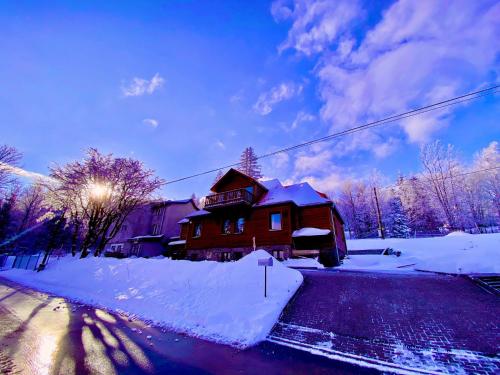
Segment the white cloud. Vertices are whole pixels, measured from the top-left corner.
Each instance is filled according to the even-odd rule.
[[[57,181],[56,180],[49,176],[45,175],[35,172],[29,171],[19,167],[14,166],[1,162],[0,163],[0,169],[21,177],[27,178],[36,181],[53,182]]]
[[[156,119],[152,118],[147,118],[142,121],[144,125],[150,126],[150,127],[154,128],[158,127],[159,123],[160,122]]]
[[[225,150],[226,148],[225,144],[221,141],[220,140],[216,140],[214,144],[214,145],[222,150]]]
[[[314,121],[316,118],[314,115],[307,113],[303,111],[299,111],[291,126],[291,128],[292,130],[297,128],[301,123]]]
[[[123,95],[128,97],[129,96],[141,96],[147,94],[151,94],[163,85],[164,79],[157,73],[149,80],[142,78],[134,77],[130,83],[126,86],[122,86],[121,90]]]
[[[290,6],[290,1],[282,0],[278,0],[273,3],[271,7],[271,12],[276,21],[282,21],[291,19],[293,23],[286,40],[278,48],[280,52],[289,48],[293,48],[306,55],[311,55],[315,53],[321,52],[327,48],[329,44],[333,42],[339,34],[345,31],[349,26],[359,15],[360,11],[358,1],[352,0],[297,0],[293,1],[293,6]]]
[[[276,169],[282,169],[288,166],[289,160],[290,159],[288,154],[286,153],[279,153],[272,158],[272,166]]]
[[[317,153],[313,151],[308,154],[304,153],[301,153],[296,157],[294,166],[296,173],[301,175],[324,171],[327,165],[329,165],[333,154],[330,150],[324,150]]]
[[[328,124],[332,133],[393,114],[476,89],[499,74],[498,56],[500,49],[498,38],[500,31],[500,2],[457,0],[453,6],[441,1],[403,0],[393,3],[383,12],[381,20],[363,37],[353,40],[352,21],[364,15],[356,3],[304,0],[293,0],[293,7],[282,1],[274,2],[272,12],[276,20],[292,20],[292,26],[280,49],[291,48],[302,54],[308,55],[317,54],[318,64],[313,71],[319,83],[319,94],[323,104],[320,114],[322,120]],[[430,139],[435,132],[449,124],[455,107],[407,119],[399,122],[408,142],[424,142]],[[379,133],[366,131],[342,140],[344,150],[371,149],[377,156],[386,156],[394,147]]]
[[[254,110],[258,113],[262,115],[267,115],[272,112],[275,105],[285,100],[288,100],[298,95],[302,92],[303,88],[302,84],[297,84],[290,82],[284,82],[272,88],[268,91],[263,93],[258,97],[257,101],[254,106]]]

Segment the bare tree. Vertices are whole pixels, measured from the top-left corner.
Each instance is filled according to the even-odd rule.
[[[424,170],[423,176],[429,185],[442,210],[448,224],[452,229],[461,227],[459,203],[457,199],[457,188],[455,178],[460,172],[460,165],[453,146],[449,145],[445,147],[438,141],[422,146],[420,157]]]
[[[36,183],[26,188],[23,189],[20,195],[17,206],[20,216],[20,220],[19,225],[17,231],[19,233],[32,226],[35,225],[37,219],[42,215],[43,211],[44,189],[42,185]]]
[[[16,167],[21,159],[22,155],[13,147],[6,145],[0,145],[0,191],[5,189],[9,185],[15,181],[12,172],[12,167]]]
[[[57,166],[51,169],[51,175],[57,182],[49,188],[54,202],[59,205],[64,214],[73,220],[77,219],[84,234],[83,238],[81,258],[86,257],[90,249],[94,247],[94,255],[97,256],[101,254],[109,240],[117,234],[126,218],[135,208],[151,199],[153,193],[163,184],[163,180],[155,177],[152,170],[145,169],[141,162],[130,158],[116,158],[112,154],[106,155],[100,153],[95,149],[89,149],[85,160],[69,163],[63,166]]]

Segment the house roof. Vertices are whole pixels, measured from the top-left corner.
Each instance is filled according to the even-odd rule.
[[[272,179],[274,180],[264,181],[263,183],[269,191],[253,206],[257,207],[277,204],[280,203],[292,202],[298,206],[303,206],[325,204],[333,203],[332,201],[325,197],[325,195],[316,191],[306,182],[285,186],[282,185],[278,179]]]
[[[265,186],[262,183],[255,179],[234,168],[230,168],[228,172],[221,177],[218,181],[214,183],[210,190],[215,192],[220,184],[221,184],[226,180],[230,178],[234,175],[239,175],[247,179],[252,183],[255,183],[260,186],[265,190],[267,190]]]
[[[185,216],[185,218],[189,218],[198,216],[202,216],[211,214],[211,213],[205,210],[196,210]]]

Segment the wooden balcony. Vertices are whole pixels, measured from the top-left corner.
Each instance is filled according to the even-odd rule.
[[[247,190],[242,188],[243,189],[238,189],[215,194],[210,195],[206,196],[204,209],[208,210],[216,208],[231,206],[236,205],[241,205],[250,206],[253,202],[253,194]]]

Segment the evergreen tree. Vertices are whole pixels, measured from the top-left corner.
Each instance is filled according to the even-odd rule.
[[[397,238],[407,238],[410,233],[410,228],[408,224],[408,219],[405,212],[400,198],[396,196],[391,199],[389,205],[390,209],[389,216],[389,223],[391,236]]]
[[[6,200],[0,201],[0,243],[7,239],[11,235],[13,234],[11,230],[12,224],[12,211],[14,207],[16,199],[16,193],[12,193]]]
[[[247,175],[253,178],[258,179],[263,177],[261,171],[261,167],[258,163],[258,159],[252,147],[247,147],[241,155],[240,161],[240,165],[238,168],[238,170]]]

